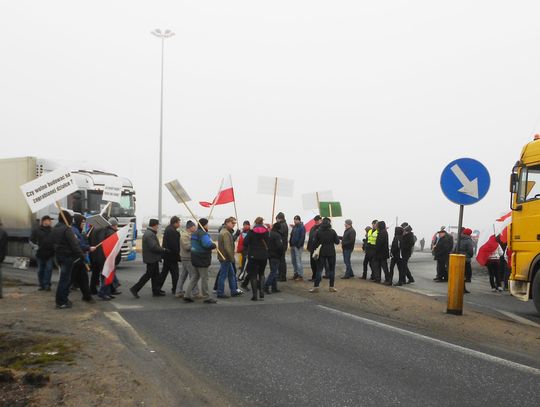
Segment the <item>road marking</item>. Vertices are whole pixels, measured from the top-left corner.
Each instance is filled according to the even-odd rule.
[[[424,295],[431,297],[437,297],[444,296],[444,294],[442,294],[430,291],[424,291],[420,289],[410,288],[411,287],[406,287],[400,286],[402,287],[396,287],[398,288],[412,292]]]
[[[497,309],[496,310],[496,311],[512,319],[517,322],[534,327],[539,328],[540,328],[540,324],[536,323],[535,322],[528,319],[520,316],[514,313]]]
[[[338,310],[321,305],[316,305],[320,308],[332,313],[346,317],[380,328],[392,331],[415,338],[434,343],[440,346],[451,350],[460,352],[486,361],[496,363],[500,365],[518,370],[525,373],[531,373],[540,376],[540,369],[525,365],[485,353],[447,342],[427,336],[390,325]]]
[[[104,315],[109,319],[117,324],[123,328],[127,331],[135,338],[139,341],[145,346],[147,346],[147,343],[145,341],[137,332],[119,313],[115,311],[111,312],[105,312]]]
[[[113,301],[112,303],[114,306],[116,308],[120,310],[140,309],[145,308],[141,305],[137,305],[121,304],[118,303]]]

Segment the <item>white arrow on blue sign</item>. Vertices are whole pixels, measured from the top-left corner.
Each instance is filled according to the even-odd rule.
[[[443,193],[449,200],[459,205],[469,205],[474,204],[481,200],[488,192],[490,185],[490,176],[486,167],[478,161],[470,158],[460,158],[449,163],[442,172],[440,182]]]

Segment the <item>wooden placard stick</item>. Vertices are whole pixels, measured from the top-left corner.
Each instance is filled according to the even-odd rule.
[[[235,215],[237,221],[237,225],[238,229],[240,228],[239,225],[240,219],[239,221],[237,210],[236,199],[234,193],[234,187],[232,182],[232,178],[230,174],[229,176],[231,185],[231,187],[233,191],[233,199],[234,197],[233,203],[234,207]]]
[[[272,225],[274,221],[275,210],[276,202],[277,191],[278,185],[278,177],[275,177],[275,181],[273,199],[273,203],[272,216],[270,222]]]

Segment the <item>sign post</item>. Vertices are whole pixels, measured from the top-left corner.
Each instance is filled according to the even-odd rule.
[[[448,267],[448,292],[447,313],[457,315],[463,315],[463,302],[464,280],[465,263],[466,259],[464,255],[458,253],[461,240],[461,234],[463,225],[464,209],[464,205],[471,205],[480,201],[488,192],[490,185],[490,176],[486,167],[478,161],[470,158],[460,158],[449,163],[442,172],[440,182],[441,188],[445,196],[452,202],[459,206],[458,235],[456,245],[455,253],[451,254]]]

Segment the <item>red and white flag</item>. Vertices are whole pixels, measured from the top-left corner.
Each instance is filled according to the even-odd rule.
[[[117,256],[120,251],[123,244],[126,239],[130,229],[130,223],[120,229],[114,234],[105,239],[102,244],[102,248],[104,255],[106,258],[102,272],[102,274],[105,278],[105,285],[110,285],[113,280],[116,266],[115,261]]]
[[[231,177],[230,176],[225,178],[220,191],[217,195],[212,202],[200,201],[200,205],[207,208],[212,207],[212,205],[221,205],[230,203],[235,201],[234,189],[233,189]]]

